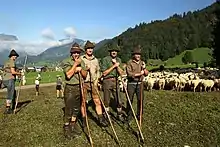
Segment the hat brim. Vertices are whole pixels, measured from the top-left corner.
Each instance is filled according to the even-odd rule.
[[[13,56],[19,57],[19,55],[17,54],[11,54],[8,56],[9,58]]]
[[[137,54],[141,55],[141,52],[134,52],[131,54],[135,55],[133,54]]]
[[[80,52],[83,52],[83,50],[79,48],[73,48],[75,49],[71,49],[70,53],[78,52],[82,53]]]
[[[120,52],[119,50],[115,49],[111,49],[107,51],[111,52],[113,51]]]

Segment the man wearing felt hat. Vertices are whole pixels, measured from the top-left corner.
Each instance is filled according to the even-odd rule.
[[[110,97],[111,92],[114,97],[117,105],[117,117],[120,121],[124,121],[123,117],[122,108],[122,100],[120,94],[120,89],[119,84],[118,77],[124,74],[124,72],[122,66],[121,60],[117,55],[120,50],[120,47],[116,44],[112,44],[108,50],[110,55],[103,58],[101,68],[102,75],[103,81],[103,86],[102,84],[104,95],[104,103],[107,110],[108,111],[109,111]]]
[[[85,120],[86,115],[85,113],[86,109],[84,108],[86,108],[85,103],[87,94],[89,91],[95,105],[96,112],[98,116],[98,121],[100,126],[105,127],[108,125],[104,117],[103,116],[102,108],[98,93],[98,79],[99,79],[101,75],[100,72],[100,68],[98,59],[93,55],[93,50],[95,46],[93,42],[87,41],[84,47],[85,51],[85,55],[82,55],[81,58],[85,63],[86,66],[89,73],[88,73],[83,85],[84,97],[82,100],[81,110],[82,116],[82,122],[84,129],[86,126],[86,118]]]
[[[6,107],[5,114],[9,114],[13,113],[15,99],[16,95],[15,86],[16,75],[21,75],[21,73],[16,71],[16,67],[15,62],[17,58],[18,57],[19,57],[18,53],[13,49],[12,49],[8,57],[10,58],[5,62],[3,70],[3,84],[6,88],[7,86],[7,92]]]
[[[143,103],[144,94],[143,89],[141,86],[144,76],[146,76],[148,75],[148,71],[145,66],[145,62],[141,60],[141,51],[140,46],[136,47],[135,47],[132,53],[132,59],[128,61],[126,68],[127,78],[128,79],[127,86],[128,94],[132,104],[134,96],[135,93],[137,97],[137,118],[140,119],[140,115],[141,117],[143,113],[143,107],[140,107]],[[132,118],[132,112],[129,104],[127,101],[127,115],[128,115],[127,120],[128,124],[131,120]],[[141,115],[140,114],[141,112]]]
[[[77,117],[80,111],[81,92],[80,85],[80,80],[82,80],[86,78],[87,74],[85,63],[80,59],[80,55],[83,51],[77,43],[75,43],[71,46],[70,53],[70,58],[66,61],[63,64],[63,70],[65,79],[64,81],[65,85],[64,92],[64,104],[65,102],[64,125],[63,127],[64,131],[64,136],[68,139],[70,139],[78,136],[82,133],[77,123]]]

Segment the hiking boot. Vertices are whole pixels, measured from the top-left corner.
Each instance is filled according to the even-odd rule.
[[[128,115],[125,122],[128,124],[130,123],[132,119],[132,115]]]
[[[70,125],[65,125],[63,126],[64,136],[65,138],[70,140],[72,137],[71,132]]]
[[[70,129],[73,136],[73,137],[77,137],[77,136],[81,135],[82,132],[80,128],[76,122],[70,122]]]
[[[104,118],[102,114],[98,116],[100,126],[103,127],[108,127],[109,124],[108,123],[105,118]]]
[[[4,114],[12,114],[13,113],[13,109],[9,108],[6,108],[4,112]]]
[[[81,124],[82,124],[83,132],[86,134],[88,134],[88,129],[86,123],[86,117],[82,117]]]

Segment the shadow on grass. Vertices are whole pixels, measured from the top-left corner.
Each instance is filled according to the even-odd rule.
[[[29,104],[35,100],[25,100],[27,101],[18,102],[17,106],[16,110],[17,109],[15,113],[16,114],[19,112]]]

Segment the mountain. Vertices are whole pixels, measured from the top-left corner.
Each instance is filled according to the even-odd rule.
[[[72,42],[68,43],[58,46],[52,47],[47,49],[43,52],[35,56],[28,56],[27,64],[41,65],[50,64],[50,65],[59,63],[61,61],[69,56],[69,53],[71,45],[76,42],[77,43],[80,45],[82,45],[86,42],[84,40],[78,39],[74,39]],[[24,57],[18,59],[18,62],[22,62],[24,61]]]
[[[214,12],[218,3],[214,3],[209,6],[200,10],[185,12],[182,14],[174,14],[166,19],[164,20],[158,20],[152,21],[148,23],[143,22],[133,28],[128,28],[126,31],[110,40],[99,49],[100,50],[95,51],[95,55],[99,58],[103,58],[104,56],[109,55],[107,49],[113,44],[117,44],[118,40],[121,40],[121,50],[119,54],[123,62],[127,62],[131,56],[131,51],[138,45],[140,45],[142,50],[142,56],[143,60],[147,61],[147,59],[160,59],[164,61],[177,55],[186,50],[191,50],[195,48],[204,47],[210,48],[212,43],[213,38],[212,33],[213,28],[213,24],[216,18]]]
[[[14,41],[18,40],[17,36],[4,34],[0,34],[0,41]]]
[[[110,41],[112,39],[105,39],[103,40],[102,40],[96,44],[94,50],[96,51],[102,47],[104,45]]]

